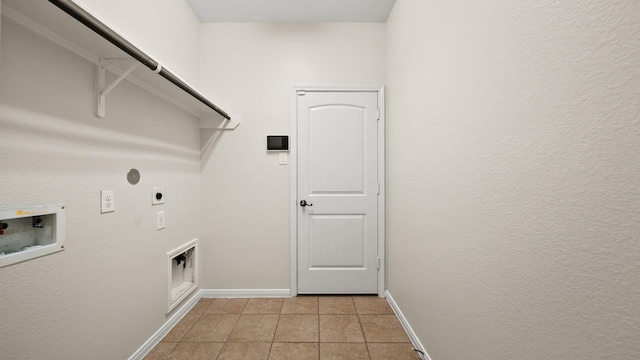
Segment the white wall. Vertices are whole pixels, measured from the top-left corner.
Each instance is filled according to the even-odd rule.
[[[198,87],[199,83],[199,20],[185,1],[177,0],[74,0],[78,3],[108,24],[126,38],[174,73],[193,86]]]
[[[200,189],[199,132],[195,118],[125,81],[108,96],[107,119],[98,119],[93,114],[93,65],[63,49],[19,27],[9,20],[2,19],[0,86],[0,209],[42,204],[66,203],[66,248],[63,252],[0,268],[0,346],[2,359],[125,359],[135,352],[166,320],[166,252],[198,236],[200,223]],[[115,190],[116,213],[101,215],[99,209],[99,195],[102,188]],[[151,207],[151,190],[153,186],[163,186],[166,193],[166,205]],[[141,182],[133,187],[126,180],[126,174],[132,167],[141,171]],[[155,230],[155,214],[160,208],[166,212],[166,230]]]
[[[203,92],[209,94],[226,111],[239,114],[242,122],[236,130],[225,133],[214,142],[211,133],[203,132],[202,143],[205,149],[202,162],[203,246],[201,255],[202,259],[203,288],[220,289],[289,289],[289,245],[290,167],[278,165],[278,155],[266,153],[266,134],[290,134],[291,93],[293,85],[310,84],[332,85],[345,84],[383,84],[385,79],[385,24],[203,24],[201,30],[201,80]],[[206,146],[211,141],[215,146]]]
[[[640,50],[640,2],[623,0],[566,2],[442,1],[398,0],[387,24],[388,264],[388,287],[433,359],[636,359],[640,357],[640,246]]]

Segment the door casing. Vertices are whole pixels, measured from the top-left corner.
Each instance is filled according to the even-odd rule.
[[[291,99],[290,170],[290,291],[292,296],[298,296],[298,278],[297,270],[298,254],[297,203],[298,176],[297,171],[297,120],[297,105],[298,91],[317,92],[330,92],[334,91],[347,92],[376,92],[378,97],[378,106],[380,110],[380,119],[378,123],[378,153],[377,157],[378,165],[378,181],[380,185],[380,193],[378,199],[378,255],[380,259],[380,268],[378,272],[378,295],[383,296],[386,289],[385,232],[386,217],[385,208],[386,189],[385,176],[386,172],[385,167],[385,103],[384,86],[380,85],[332,86],[301,85],[292,87]]]

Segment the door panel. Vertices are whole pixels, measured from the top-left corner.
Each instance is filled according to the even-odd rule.
[[[309,266],[311,269],[334,268],[338,267],[351,268],[365,268],[364,260],[365,256],[364,251],[365,233],[364,229],[365,219],[365,215],[310,215],[310,241]]]
[[[309,114],[309,128],[310,192],[311,194],[364,193],[364,152],[363,135],[365,124],[365,108],[350,106],[329,106],[312,107]]]
[[[298,206],[298,293],[377,293],[378,222],[377,207],[378,170],[377,166],[378,142],[378,97],[377,92],[308,91],[297,97],[298,159],[298,203],[304,199],[310,206]]]

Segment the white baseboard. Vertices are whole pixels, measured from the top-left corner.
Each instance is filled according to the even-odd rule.
[[[202,297],[200,293],[196,292],[194,296],[193,296],[180,307],[149,339],[133,354],[129,358],[128,360],[142,360],[160,341],[195,305]]]
[[[276,297],[274,298],[283,297],[291,297],[291,293],[290,289],[204,289],[200,291],[202,298],[257,298]]]
[[[409,337],[411,342],[415,349],[419,350],[423,353],[418,352],[418,353],[422,360],[431,360],[431,359],[424,347],[415,333],[407,320],[400,309],[391,295],[387,290],[385,293],[385,297],[390,305],[392,309],[400,321],[402,325]]]

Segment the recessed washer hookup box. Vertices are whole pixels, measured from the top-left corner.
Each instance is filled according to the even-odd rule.
[[[64,205],[43,205],[9,209],[0,209],[0,267],[6,266],[40,257],[64,250],[65,234],[65,218]]]

